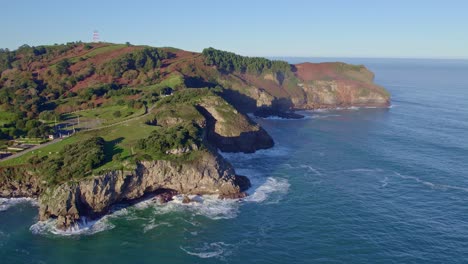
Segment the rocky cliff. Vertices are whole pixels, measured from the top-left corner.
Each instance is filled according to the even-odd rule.
[[[41,190],[41,184],[38,176],[34,169],[27,166],[18,166],[16,167],[6,167],[0,168],[0,197],[36,197],[40,194]]]
[[[269,74],[255,75],[244,73],[234,73],[222,76],[218,81],[228,88],[224,93],[224,97],[238,109],[244,112],[252,112],[262,109],[270,109],[274,111],[307,110],[323,108],[355,107],[388,107],[390,103],[390,95],[386,90],[373,82],[374,74],[362,65],[353,65],[335,62],[337,63],[306,63],[291,65],[292,71],[289,75]]]
[[[274,146],[274,142],[270,135],[259,125],[255,123],[247,116],[239,112],[228,103],[217,96],[217,102],[213,104],[213,99],[204,101],[197,106],[198,111],[206,118],[207,138],[209,142],[224,152],[237,152],[252,153],[257,150],[270,148]]]
[[[156,161],[146,161],[138,163],[135,171],[114,171],[98,176],[86,178],[78,182],[68,182],[55,187],[46,189],[39,199],[39,210],[40,220],[46,220],[50,218],[57,218],[57,228],[66,228],[72,225],[81,217],[95,218],[107,213],[112,205],[120,202],[131,201],[147,195],[163,191],[168,192],[172,195],[177,193],[184,194],[217,194],[222,198],[238,198],[246,195],[242,192],[250,186],[249,180],[244,176],[236,175],[231,165],[219,155],[207,152],[195,161],[182,163],[162,160]]]

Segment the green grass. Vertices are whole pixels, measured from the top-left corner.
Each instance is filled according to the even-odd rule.
[[[132,156],[132,148],[138,139],[148,137],[151,132],[158,127],[143,124],[143,118],[130,121],[127,123],[121,124],[111,127],[93,131],[83,131],[61,141],[47,146],[43,148],[27,153],[17,158],[1,162],[0,161],[0,166],[7,166],[27,164],[30,157],[36,155],[40,157],[53,155],[57,155],[58,152],[68,145],[83,140],[92,136],[102,136],[106,141],[106,163],[98,169],[120,167],[120,162],[112,161],[112,156],[117,153],[121,153],[122,160]]]
[[[81,121],[94,120],[98,119],[102,121],[102,125],[109,125],[115,123],[134,117],[144,114],[145,108],[138,109],[130,108],[125,105],[112,105],[108,106],[104,106],[78,112],[75,114],[70,114],[64,115],[64,119],[74,118],[80,115]],[[120,111],[121,115],[120,117],[115,117],[113,113]]]
[[[175,90],[177,86],[181,86],[184,85],[184,81],[183,76],[182,76],[178,74],[173,74],[159,83],[153,85],[142,87],[141,89],[145,91],[148,90],[155,91],[159,93],[160,93],[163,88],[169,87]]]
[[[6,124],[10,123],[14,120],[15,116],[15,114],[11,112],[1,111],[0,112],[0,126],[2,126]]]
[[[83,139],[79,136],[74,136],[65,139],[61,141],[47,146],[43,148],[26,153],[17,158],[0,162],[0,166],[12,166],[26,164],[28,163],[28,161],[31,157],[36,155],[40,157],[51,155],[53,155],[60,151],[62,148],[69,144],[76,142],[81,139]]]
[[[82,59],[87,60],[85,59],[91,58],[100,54],[101,54],[124,48],[127,46],[124,44],[110,44],[112,45],[105,46],[90,50],[91,51],[85,54],[85,55],[72,58],[69,60],[71,63],[75,63]]]

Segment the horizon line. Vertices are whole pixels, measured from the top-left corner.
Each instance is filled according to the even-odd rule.
[[[299,59],[304,58],[325,58],[350,59],[391,59],[412,60],[410,59],[419,60],[468,60],[468,56],[464,57],[447,57],[441,56],[431,57],[419,56],[415,57],[407,56],[386,56],[382,55],[374,56],[354,56],[342,55],[344,56],[336,55],[274,55],[245,55],[241,53],[242,52],[237,53],[233,51],[223,49],[223,50],[233,52],[239,55],[244,56],[254,57],[275,58],[295,58]],[[73,41],[62,43],[44,44],[36,45],[38,46],[25,43],[13,49],[5,48],[0,47],[2,49],[8,49],[13,52],[23,45],[28,45],[32,47],[43,46],[49,46],[65,44],[73,42],[92,43],[94,42],[90,41],[90,42],[79,40],[75,40],[77,41]],[[124,44],[126,43],[110,42],[103,40],[98,43],[120,44]],[[176,48],[178,47],[166,46],[163,45],[158,48]],[[151,46],[151,44],[131,44],[134,45]],[[200,51],[187,50],[185,51],[201,53]]]

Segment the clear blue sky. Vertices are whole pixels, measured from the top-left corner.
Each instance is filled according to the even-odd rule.
[[[0,47],[14,49],[23,44],[35,45],[61,43],[78,40],[91,41],[93,30],[98,29],[102,41],[160,46],[172,46],[188,50],[199,51],[210,46],[246,55],[269,56],[315,56],[360,57],[468,58],[468,1],[394,0],[351,1],[343,0],[302,1],[296,0],[269,1],[253,0],[218,1],[147,0],[115,1],[87,0],[74,1],[44,0],[38,1],[16,0],[6,0],[1,5]]]

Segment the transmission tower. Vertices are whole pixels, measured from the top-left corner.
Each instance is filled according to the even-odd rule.
[[[93,33],[93,42],[98,43],[96,42],[100,42],[100,38],[99,33],[96,29]]]

